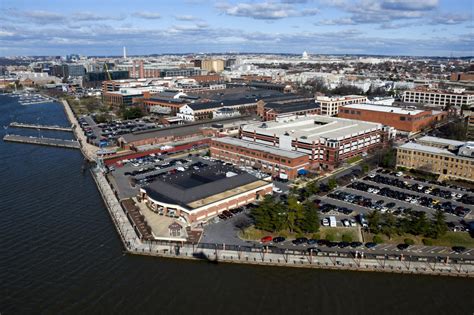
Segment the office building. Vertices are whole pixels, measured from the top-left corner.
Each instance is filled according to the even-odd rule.
[[[243,125],[240,134],[241,139],[272,146],[287,150],[301,152],[309,155],[309,160],[313,168],[332,169],[338,166],[345,160],[354,156],[366,154],[379,148],[387,142],[392,134],[392,128],[383,126],[382,124],[324,116],[316,115],[312,116],[299,116],[277,117],[276,121],[272,121]]]
[[[339,96],[335,97],[323,96],[316,96],[316,102],[319,103],[321,110],[321,115],[326,116],[336,116],[339,111],[339,107],[344,105],[355,104],[366,103],[368,98],[364,96],[354,95],[348,95],[346,96]]]
[[[397,149],[397,159],[396,166],[419,170],[440,175],[440,179],[460,179],[468,181],[474,181],[474,142],[462,142],[432,137],[424,137],[425,139],[421,138],[416,142],[411,142],[404,144]]]
[[[357,120],[374,122],[393,127],[398,131],[410,134],[419,132],[425,128],[427,128],[447,118],[448,113],[443,111],[421,110],[397,107],[393,106],[387,106],[367,104],[353,104],[349,105],[340,106],[338,117]]]
[[[458,107],[466,106],[469,108],[474,106],[474,93],[466,92],[462,89],[454,89],[451,91],[429,90],[427,89],[419,89],[415,90],[405,91],[403,95],[403,102],[412,103],[420,103],[438,105],[445,107],[446,106],[460,106]]]
[[[281,149],[277,147],[231,137],[225,137],[221,138],[216,138],[212,139],[210,146],[211,157],[241,166],[248,166],[277,177],[285,179],[295,179],[301,170],[305,170],[309,168],[309,158],[308,154],[295,151]]]

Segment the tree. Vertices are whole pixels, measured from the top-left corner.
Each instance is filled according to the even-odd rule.
[[[271,213],[275,207],[275,202],[274,198],[270,195],[266,195],[257,207],[252,208],[251,215],[254,220],[256,228],[267,231],[274,231],[274,226],[272,222],[272,217]]]
[[[441,210],[439,209],[435,212],[434,216],[434,220],[432,228],[431,227],[430,237],[435,238],[435,239],[439,237],[445,235],[448,230],[448,226],[447,226],[445,213]]]
[[[288,198],[287,214],[286,219],[286,225],[290,232],[301,232],[300,226],[302,225],[302,221],[304,220],[304,215],[303,208],[302,204],[299,203],[295,195],[290,195]]]
[[[335,178],[333,177],[332,177],[328,179],[328,186],[329,190],[332,190],[336,188],[337,186],[337,182]]]
[[[380,213],[376,211],[370,211],[367,216],[369,228],[372,233],[379,233],[380,229],[380,225],[381,221]]]
[[[304,218],[301,222],[301,227],[300,225],[301,230],[305,232],[306,233],[314,233],[318,231],[319,231],[320,224],[319,221],[319,217],[317,209],[314,203],[310,201],[307,201],[303,203],[303,212]]]
[[[390,240],[394,233],[395,234],[397,230],[397,225],[396,227],[397,221],[395,217],[392,213],[385,213],[383,216],[383,221],[384,221],[382,229],[382,231]]]
[[[142,110],[138,107],[132,107],[128,108],[124,108],[122,111],[122,115],[123,119],[127,120],[132,119],[140,118],[144,115],[143,114]]]
[[[319,188],[316,184],[315,181],[310,181],[306,186],[306,190],[309,196],[311,196],[318,193],[319,192]]]

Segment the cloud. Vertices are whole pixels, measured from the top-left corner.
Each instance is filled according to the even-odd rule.
[[[147,12],[141,11],[143,12],[136,12],[132,14],[135,17],[145,19],[154,20],[162,18],[160,17],[162,16],[158,13],[154,12]]]
[[[226,3],[217,5],[217,9],[226,15],[243,17],[247,17],[255,19],[270,20],[276,20],[291,17],[306,16],[310,16],[318,14],[319,10],[315,8],[306,8],[302,10],[299,10],[289,3],[267,2],[260,2],[258,3],[244,3],[230,4]]]
[[[447,14],[442,14],[434,16],[431,21],[431,24],[436,25],[442,24],[445,25],[453,25],[460,24],[467,21],[472,21],[472,17],[473,18],[471,14],[461,14],[445,13]]]
[[[179,15],[175,16],[175,19],[181,21],[193,21],[200,20],[200,19],[191,15]]]
[[[385,0],[381,2],[381,8],[390,10],[411,11],[423,11],[435,9],[438,5],[438,0]]]

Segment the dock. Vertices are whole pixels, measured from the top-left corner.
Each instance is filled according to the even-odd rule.
[[[42,138],[30,136],[12,135],[4,135],[3,141],[32,144],[49,146],[67,148],[76,149],[80,149],[80,143],[76,140],[68,140],[52,138]]]
[[[20,128],[37,129],[46,130],[63,131],[68,132],[72,132],[72,127],[66,127],[55,125],[49,125],[31,124],[16,122],[12,122],[8,125],[11,127]]]

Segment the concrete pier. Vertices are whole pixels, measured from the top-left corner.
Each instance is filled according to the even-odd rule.
[[[68,148],[76,149],[80,149],[80,145],[78,141],[74,140],[68,140],[52,138],[42,138],[29,136],[11,135],[7,135],[2,139],[5,141],[23,143],[42,145],[48,146]]]
[[[48,130],[61,131],[72,132],[72,127],[65,127],[54,125],[46,125],[34,124],[30,124],[17,122],[13,122],[9,124],[10,127],[21,128],[35,129]]]

